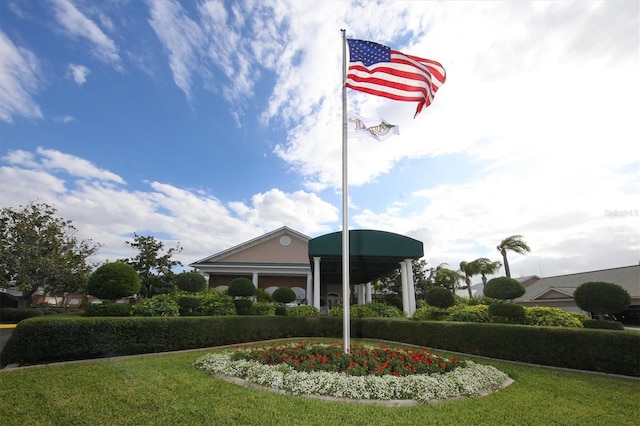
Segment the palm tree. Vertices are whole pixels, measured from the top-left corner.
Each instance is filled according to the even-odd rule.
[[[466,284],[469,296],[471,299],[473,297],[471,287],[471,278],[475,275],[480,273],[477,268],[475,261],[471,262],[461,261],[459,267],[460,265],[460,271],[462,274],[462,278]]]
[[[477,271],[477,274],[481,274],[483,283],[486,285],[487,279],[486,275],[495,274],[493,273],[497,272],[502,265],[499,261],[492,261],[487,258],[478,258],[472,262],[473,266],[473,269]]]
[[[524,255],[526,253],[531,251],[530,247],[522,240],[522,235],[514,235],[505,239],[497,246],[497,250],[501,253],[504,261],[505,271],[507,277],[511,277],[510,272],[509,266],[507,258],[507,251],[512,251],[516,253]]]

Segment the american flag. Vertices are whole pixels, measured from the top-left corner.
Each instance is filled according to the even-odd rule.
[[[442,65],[438,62],[405,54],[375,42],[352,39],[348,39],[350,59],[346,83],[346,87],[371,94],[401,101],[416,101],[418,104],[415,116],[417,116],[425,106],[429,106],[433,101],[436,91],[445,83],[446,73]]]

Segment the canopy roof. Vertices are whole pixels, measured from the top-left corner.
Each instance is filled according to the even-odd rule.
[[[422,242],[402,235],[388,232],[372,230],[349,230],[350,284],[359,284],[372,281],[398,268],[401,261],[408,259],[420,259],[424,254]],[[308,250],[312,271],[314,267],[313,257],[321,257],[320,272],[320,280],[324,283],[342,283],[342,232],[340,231],[313,238],[309,241]]]

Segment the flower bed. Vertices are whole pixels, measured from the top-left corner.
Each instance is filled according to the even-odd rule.
[[[353,399],[392,400],[411,400],[426,402],[464,396],[477,396],[503,386],[508,379],[507,375],[494,368],[467,361],[441,358],[423,349],[393,349],[385,346],[377,347],[353,345],[349,354],[345,354],[340,345],[297,342],[292,344],[236,348],[235,352],[211,353],[200,357],[194,364],[198,369],[213,374],[218,374],[240,378],[249,382],[298,395],[319,395]]]

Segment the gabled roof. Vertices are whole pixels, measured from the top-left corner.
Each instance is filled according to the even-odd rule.
[[[229,257],[237,253],[244,251],[278,237],[287,236],[293,237],[298,239],[306,244],[311,238],[299,232],[285,226],[284,226],[275,230],[262,235],[258,237],[217,253],[189,264],[192,267],[197,267],[198,265],[209,264],[217,262],[224,262],[224,259]]]
[[[572,297],[574,292],[577,287],[586,282],[610,282],[621,286],[629,293],[632,298],[640,298],[640,265],[634,265],[623,267],[615,268],[585,272],[542,278],[526,287],[526,292],[522,297],[515,300],[516,302],[520,302],[540,300],[545,294],[550,295],[552,290],[565,294]]]

